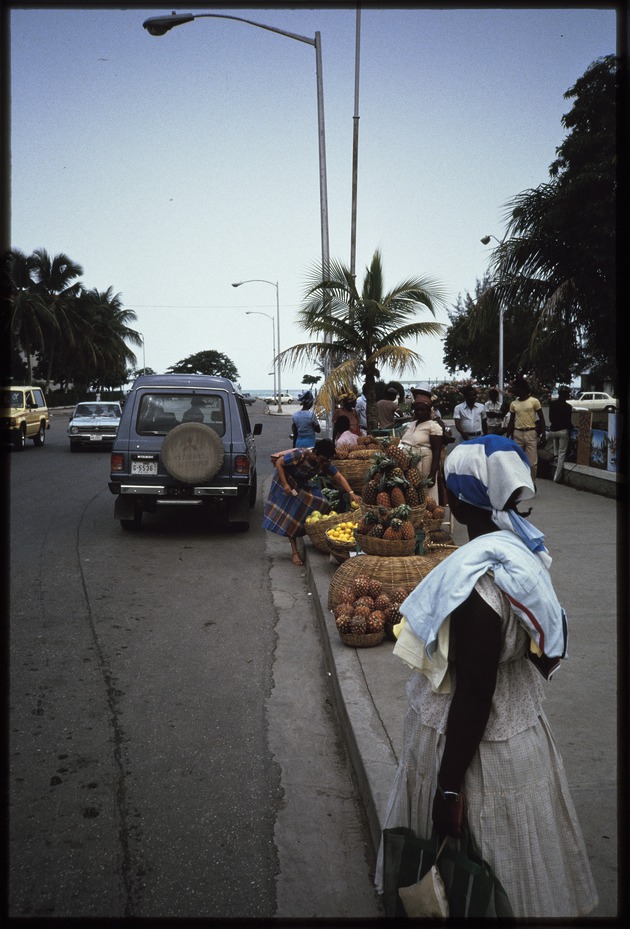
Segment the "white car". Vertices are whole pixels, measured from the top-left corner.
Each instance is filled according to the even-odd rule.
[[[280,402],[283,404],[289,404],[293,403],[293,397],[287,394],[282,394],[280,397]],[[267,404],[272,405],[278,403],[278,397],[267,397],[263,399]]]
[[[70,452],[77,452],[86,447],[111,447],[116,436],[122,412],[120,402],[89,401],[78,403],[70,417],[67,433],[70,441]]]
[[[603,392],[583,392],[575,399],[567,401],[575,409],[585,409],[591,411],[617,412],[619,407],[619,400]]]

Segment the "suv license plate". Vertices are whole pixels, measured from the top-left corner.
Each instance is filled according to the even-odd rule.
[[[143,461],[131,461],[131,474],[157,475],[158,471],[158,466],[156,461],[151,461],[147,462]]]

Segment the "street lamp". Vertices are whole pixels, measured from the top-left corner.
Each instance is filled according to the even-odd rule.
[[[503,398],[504,388],[504,311],[503,300],[499,296],[499,345],[498,368],[498,388],[501,398]],[[507,232],[503,239],[499,240],[496,236],[489,234],[481,238],[481,243],[485,245],[489,244],[492,238],[498,243],[499,247],[502,246],[507,236]]]
[[[259,311],[246,311],[246,315],[262,315],[271,320],[272,326],[273,374],[273,385],[274,397],[277,397],[276,366],[276,349],[275,322],[274,317],[269,314]]]
[[[328,280],[330,259],[329,249],[328,206],[324,110],[321,44],[321,34],[317,31],[313,39],[237,16],[207,13],[191,14],[173,14],[169,16],[148,18],[142,25],[152,36],[161,36],[174,27],[201,18],[218,18],[239,21],[313,46],[316,54],[316,78],[318,121],[319,173],[320,175],[320,205],[322,272],[323,278]]]
[[[279,360],[276,366],[276,359],[280,352],[280,315],[279,292],[279,287],[278,283],[263,279],[249,279],[231,284],[235,288],[247,283],[256,282],[266,283],[276,288],[276,328],[277,332],[276,341],[276,353],[274,356],[274,367],[277,367],[277,391],[278,413],[282,413],[281,391],[281,366]]]

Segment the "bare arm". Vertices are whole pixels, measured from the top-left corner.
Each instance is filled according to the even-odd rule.
[[[456,686],[449,713],[445,746],[438,776],[439,789],[434,799],[433,820],[440,834],[458,836],[461,825],[462,803],[445,799],[441,791],[460,793],[466,772],[483,736],[490,712],[496,681],[502,638],[499,618],[474,589],[469,598],[454,611],[451,617],[452,630],[456,638]]]

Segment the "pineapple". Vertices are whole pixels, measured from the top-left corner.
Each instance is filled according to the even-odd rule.
[[[375,578],[370,578],[370,591],[369,595],[375,600],[382,594],[383,588],[382,582]]]
[[[363,596],[370,596],[371,584],[372,580],[370,576],[366,575],[359,575],[353,579],[352,588],[356,599]]]
[[[384,506],[391,509],[391,500],[389,491],[386,489],[381,489],[378,493],[376,499],[376,504],[379,506]]]
[[[336,620],[337,620],[345,614],[353,614],[353,608],[352,604],[348,603],[339,603],[333,610],[334,615]]]
[[[355,601],[355,612],[358,607],[367,607],[371,611],[375,609],[374,603],[374,599],[370,596],[362,596]]]
[[[385,527],[382,523],[377,520],[372,526],[368,532],[367,535],[372,538],[383,538]]]
[[[392,604],[390,599],[388,595],[382,592],[375,600],[375,610],[379,612],[383,612],[385,614],[390,608]]]
[[[410,507],[416,507],[420,506],[421,502],[417,487],[410,483],[406,489],[404,493],[405,499],[405,503]]]
[[[429,497],[426,502],[427,511],[428,513],[432,513],[435,509],[437,506],[437,504],[433,498]]]
[[[409,592],[404,588],[398,588],[393,591],[390,598],[393,604],[397,607],[407,598]]]
[[[409,467],[409,457],[407,453],[397,445],[390,444],[386,450],[387,455],[404,471]]]
[[[402,615],[399,611],[397,605],[392,605],[385,615],[386,619],[386,622],[392,625],[396,625],[402,621]]]
[[[340,618],[336,620],[336,624],[337,628],[340,633],[348,633],[351,631],[351,627],[353,620],[353,613],[343,613]]]
[[[355,599],[355,594],[353,589],[349,587],[345,587],[339,592],[338,599],[338,604],[353,604]]]
[[[401,531],[402,521],[394,517],[390,521],[389,525],[385,531],[383,537],[384,540],[391,541],[401,540]]]
[[[371,633],[380,632],[383,630],[385,622],[385,614],[380,611],[373,611],[368,618],[367,623],[367,631]]]
[[[415,466],[411,466],[405,473],[405,475],[407,482],[415,487],[419,487],[422,482],[422,476],[419,470]]]
[[[402,480],[398,479],[391,486],[390,494],[391,504],[394,508],[404,504],[405,500],[404,490],[406,489],[407,483],[404,477]]]
[[[361,494],[363,501],[366,505],[372,505],[376,504],[377,496],[379,489],[379,479],[371,479],[366,482],[362,489],[362,494]]]
[[[365,635],[367,631],[367,623],[370,614],[368,610],[365,614],[361,613],[355,613],[350,619],[348,625],[348,631],[352,634],[361,635]]]
[[[412,523],[408,520],[403,520],[401,524],[401,540],[407,541],[416,540],[416,532],[415,528]]]

